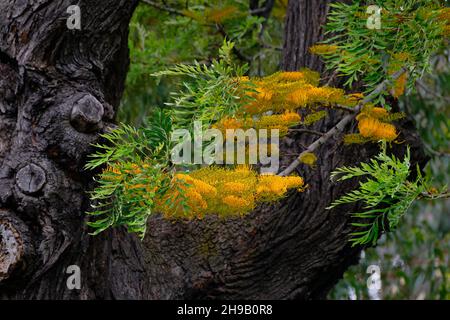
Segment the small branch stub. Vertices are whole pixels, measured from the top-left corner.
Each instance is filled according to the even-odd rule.
[[[88,94],[84,96],[74,103],[71,113],[70,120],[72,126],[78,131],[84,133],[88,133],[93,132],[101,128],[102,124],[102,119],[105,113],[103,105],[93,96]]]
[[[44,170],[40,167],[34,164],[29,164],[18,171],[16,177],[16,181],[17,185],[22,192],[29,195],[32,195],[40,191],[44,186],[46,182],[46,175]]]

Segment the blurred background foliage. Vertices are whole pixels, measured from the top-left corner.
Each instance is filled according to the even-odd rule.
[[[162,106],[169,101],[171,92],[177,89],[178,81],[171,77],[165,77],[161,80],[151,77],[152,73],[162,70],[177,63],[191,63],[195,61],[207,63],[218,56],[218,51],[225,38],[236,43],[235,55],[237,60],[250,66],[250,75],[264,76],[279,70],[283,40],[284,18],[288,0],[275,0],[273,7],[266,8],[262,5],[265,1],[245,0],[201,1],[197,0],[173,1],[157,1],[143,0],[136,11],[130,26],[129,44],[131,52],[131,64],[125,93],[117,121],[139,126],[155,106]],[[449,260],[450,238],[450,199],[430,202],[418,201],[409,211],[397,231],[383,236],[376,248],[366,249],[362,254],[360,264],[349,269],[341,280],[329,294],[329,299],[450,299],[450,281]],[[431,159],[425,170],[436,186],[444,186],[450,179],[450,52],[446,49],[433,60],[435,72],[421,80],[417,85],[417,89],[401,101],[402,107],[415,121]],[[374,264],[381,268],[382,289],[375,292],[368,290],[367,283],[368,276],[367,267]]]
[[[278,71],[281,52],[284,17],[287,6],[287,0],[276,0],[268,16],[264,11],[265,7],[252,9],[248,0],[204,1],[195,0],[185,1],[151,1],[145,0],[139,6],[130,25],[129,46],[131,50],[131,63],[123,105],[118,116],[120,121],[132,124],[139,125],[148,113],[152,106],[161,106],[168,101],[170,92],[176,90],[177,79],[165,79],[159,80],[150,76],[154,72],[159,71],[178,63],[189,63],[196,61],[206,64],[218,56],[218,51],[225,38],[234,42],[236,59],[250,66],[250,74],[263,76]]]
[[[364,251],[359,265],[353,267],[345,274],[344,278],[328,296],[333,299],[450,299],[450,263],[449,259],[450,243],[450,199],[431,201],[417,201],[409,211],[395,232],[384,235],[376,248],[370,248]],[[450,52],[447,48],[433,59],[434,72],[420,80],[416,85],[416,92],[411,92],[400,101],[401,108],[413,118],[425,145],[426,151],[431,159],[425,170],[433,185],[444,186],[450,181]],[[381,269],[381,278],[382,288],[378,292],[368,290],[366,283],[369,276],[366,269],[371,265],[378,265]]]

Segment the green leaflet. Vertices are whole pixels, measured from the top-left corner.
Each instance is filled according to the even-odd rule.
[[[382,152],[369,162],[363,163],[356,167],[343,167],[336,170],[332,173],[332,178],[339,182],[358,177],[364,177],[358,188],[343,196],[334,202],[328,209],[334,208],[337,206],[350,203],[361,202],[365,211],[351,214],[355,220],[352,225],[361,230],[351,234],[350,242],[354,245],[375,245],[381,233],[392,230],[396,228],[401,218],[406,212],[412,203],[426,188],[425,183],[418,169],[418,178],[414,181],[409,181],[409,177],[411,172],[410,163],[410,154],[409,147],[403,160],[398,159],[394,156],[387,155],[386,146],[384,142],[382,148]]]
[[[328,69],[337,71],[339,75],[346,77],[346,86],[351,87],[356,81],[362,81],[366,89],[366,93],[371,92],[379,84],[391,74],[399,70],[404,66],[408,66],[408,88],[413,89],[414,82],[425,73],[431,72],[430,57],[446,44],[443,34],[444,22],[437,19],[438,9],[443,7],[438,1],[412,0],[379,0],[370,2],[371,5],[378,5],[381,9],[381,29],[368,29],[367,24],[368,20],[371,15],[367,13],[368,4],[358,0],[350,4],[340,3],[332,3],[326,26],[328,37],[325,43],[335,45],[339,49],[334,53],[322,54]],[[382,92],[373,103],[385,106],[385,97],[389,92]],[[408,59],[398,60],[398,55],[404,55]]]

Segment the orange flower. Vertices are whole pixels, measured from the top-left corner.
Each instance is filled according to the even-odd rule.
[[[362,136],[366,138],[370,138],[380,140],[393,141],[398,135],[395,126],[391,124],[381,122],[377,119],[370,117],[364,117],[359,120],[358,128]]]
[[[284,122],[289,124],[294,123],[298,123],[301,121],[301,117],[298,113],[294,112],[287,112],[282,115],[281,116],[281,120]]]
[[[397,98],[403,95],[405,92],[407,81],[407,75],[408,74],[404,73],[395,81],[392,93],[395,98]]]
[[[238,209],[243,209],[249,206],[251,203],[245,199],[237,196],[231,195],[230,195],[223,198],[223,203],[233,208]]]
[[[339,49],[339,47],[335,45],[322,44],[318,44],[313,46],[308,50],[313,54],[320,55],[335,54]]]
[[[280,80],[289,81],[297,81],[302,80],[306,77],[305,76],[303,72],[295,71],[297,72],[284,72],[280,73],[279,78]]]

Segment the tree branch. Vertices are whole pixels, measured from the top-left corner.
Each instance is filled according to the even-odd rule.
[[[324,134],[324,133],[318,131],[306,129],[289,129],[290,132],[307,133],[314,135],[321,136],[325,135]]]
[[[161,4],[155,2],[150,0],[140,0],[140,1],[153,7],[160,10],[168,12],[168,13],[176,15],[185,17],[192,18],[185,14],[183,11],[175,9],[171,7]],[[242,51],[235,47],[234,46],[233,51],[238,58],[243,61],[247,63],[250,63],[252,59],[244,54]],[[222,24],[216,24],[217,29],[220,34],[221,34],[223,38],[230,40],[231,40],[229,36],[225,30]],[[210,27],[214,27],[214,24],[203,24]]]
[[[240,50],[234,46],[233,49],[233,53],[241,60],[245,62],[249,63],[253,60],[251,58],[247,56]],[[225,30],[223,25],[221,24],[217,24],[217,29],[224,39],[231,40],[229,36]]]
[[[313,143],[304,151],[283,171],[278,176],[287,176],[293,172],[301,163],[300,159],[307,153],[314,153],[318,148],[329,140],[337,134],[342,133],[347,125],[355,118],[358,113],[362,110],[363,106],[370,102],[383,91],[384,91],[391,82],[399,78],[402,74],[406,72],[406,68],[402,68],[401,70],[397,72],[389,79],[387,79],[381,83],[367,96],[361,101],[355,109],[355,113],[346,116],[330,130],[326,133],[320,138]]]
[[[429,145],[427,143],[423,142],[425,148],[431,155],[439,157],[450,157],[450,153],[446,152],[439,151],[434,149]]]
[[[421,194],[418,199],[421,200],[431,200],[446,199],[450,198],[450,192],[443,193],[435,195],[425,192]]]
[[[183,16],[187,16],[181,11],[165,5],[164,4],[160,4],[156,2],[149,0],[140,0],[140,1],[149,5],[160,10],[168,12],[168,13]]]

